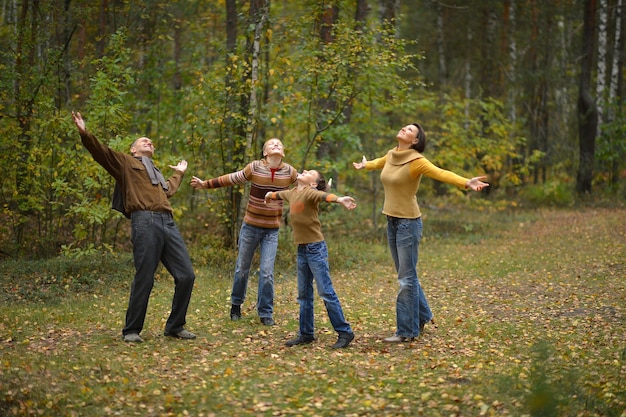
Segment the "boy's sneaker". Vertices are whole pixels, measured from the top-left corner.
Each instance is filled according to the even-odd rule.
[[[236,305],[232,304],[231,307],[230,313],[230,317],[232,321],[236,321],[240,319],[241,317],[241,310],[240,305]]]
[[[299,335],[297,338],[290,340],[285,343],[285,345],[289,347],[297,345],[305,344],[309,344],[315,340],[314,336],[305,336]]]
[[[333,349],[346,348],[354,338],[354,333],[350,332],[341,332],[339,334],[337,342],[332,346]]]
[[[275,325],[275,321],[270,317],[261,317],[260,320],[263,325],[268,326],[273,326]]]

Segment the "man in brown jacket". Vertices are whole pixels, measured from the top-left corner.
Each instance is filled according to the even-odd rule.
[[[143,342],[140,333],[143,327],[149,298],[154,282],[154,274],[160,260],[174,278],[175,289],[170,316],[166,322],[164,336],[183,339],[194,339],[196,335],[184,329],[188,307],[195,279],[195,275],[186,246],[172,217],[172,208],[168,199],[178,190],[188,163],[184,160],[170,167],[176,171],[166,182],[160,171],[152,163],[154,148],[151,140],[146,137],[139,137],[131,146],[130,151],[131,155],[116,151],[100,143],[87,129],[81,114],[72,112],[73,120],[77,127],[83,144],[97,162],[111,174],[117,182],[116,191],[120,193],[122,206],[117,208],[131,219],[133,251],[136,272],[132,284],[125,325],[122,332],[123,340],[127,342]]]

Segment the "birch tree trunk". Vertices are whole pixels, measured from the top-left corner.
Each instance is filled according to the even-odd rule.
[[[621,52],[622,48],[622,12],[623,0],[618,0],[615,9],[615,28],[613,49],[611,70],[611,74],[609,83],[608,102],[612,104],[616,102],[619,83],[619,75],[621,70],[622,54]],[[607,122],[612,122],[615,118],[615,107],[611,106],[608,110],[607,118]]]
[[[238,34],[236,0],[226,0],[226,52],[225,56],[227,72],[225,78],[226,91],[232,92],[236,90],[236,72],[233,67],[231,60],[237,54],[237,32]],[[226,99],[226,115],[224,123],[226,132],[224,140],[222,142],[222,157],[224,166],[228,166],[227,162],[233,161],[235,158],[233,151],[235,147],[235,123],[230,115],[238,111],[236,98],[233,93],[229,93]],[[227,187],[225,191],[228,199],[228,205],[229,221],[227,225],[228,231],[228,239],[226,245],[230,247],[236,246],[238,232],[239,218],[239,209],[242,203],[241,194],[237,187]]]
[[[253,137],[256,130],[258,111],[258,97],[260,57],[260,51],[261,39],[265,23],[268,19],[269,7],[269,0],[261,0],[255,15],[252,18],[254,22],[254,36],[252,44],[251,57],[251,69],[249,103],[249,108],[247,120],[246,139],[246,148],[248,159],[253,159]]]
[[[606,66],[607,44],[607,16],[608,0],[599,0],[600,5],[598,11],[599,16],[598,37],[598,48],[596,86],[597,127],[596,136],[600,136],[602,128],[605,99],[604,95],[606,83]]]
[[[618,0],[614,10],[615,14],[615,26],[613,50],[612,57],[611,74],[609,84],[608,101],[609,105],[606,123],[614,122],[617,116],[616,111],[621,101],[621,93],[623,60],[623,54],[622,52],[624,44],[623,21],[622,14],[623,0]],[[619,172],[620,162],[616,157],[612,162],[609,171],[609,181],[611,185],[616,185],[619,177],[618,172]],[[611,138],[608,140],[621,140],[617,138]]]
[[[261,43],[261,39],[265,22],[268,20],[269,8],[269,0],[250,0],[249,21],[254,29],[252,38],[248,42],[246,61],[250,62],[250,70],[244,77],[242,81],[244,86],[249,82],[250,90],[247,99],[240,105],[242,114],[247,114],[245,130],[237,129],[240,135],[245,136],[244,163],[254,159],[254,146],[257,123],[258,110],[259,66]],[[235,233],[240,227],[244,218],[250,191],[250,185],[248,182],[244,187],[244,191],[237,212],[236,226]]]

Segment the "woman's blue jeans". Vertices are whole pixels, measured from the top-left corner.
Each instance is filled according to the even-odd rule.
[[[274,284],[274,265],[277,252],[279,228],[262,228],[250,225],[244,222],[240,230],[238,244],[238,257],[236,263],[231,299],[232,305],[242,305],[246,297],[249,276],[252,260],[257,247],[260,247],[260,267],[258,283],[257,311],[260,318],[272,318],[273,314]]]
[[[300,335],[314,337],[314,302],[313,281],[315,281],[318,293],[324,303],[331,323],[335,331],[339,333],[351,333],[352,329],[345,319],[340,302],[333,288],[329,270],[327,245],[324,241],[306,244],[299,244],[297,252],[298,284],[298,301],[300,305]]]
[[[421,218],[410,219],[398,218],[387,216],[387,227],[388,241],[391,253],[398,275],[399,291],[397,296],[396,307],[397,329],[395,335],[405,337],[419,337],[420,323],[425,323],[431,320],[433,316],[423,291],[419,283],[417,272],[418,252],[423,227]]]

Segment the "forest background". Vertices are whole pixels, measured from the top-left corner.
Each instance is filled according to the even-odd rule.
[[[622,0],[381,0],[319,1],[149,0],[2,0],[0,8],[0,278],[0,415],[88,416],[267,415],[496,416],[626,416],[624,221],[626,191],[623,83],[624,21]],[[316,298],[316,342],[296,350],[283,346],[298,330],[294,251],[288,226],[281,229],[276,267],[276,327],[261,326],[254,312],[254,284],[241,321],[231,322],[227,316],[237,235],[248,191],[246,187],[195,191],[187,183],[193,174],[205,179],[237,170],[259,156],[264,140],[279,137],[286,144],[286,160],[299,170],[315,168],[334,179],[336,192],[355,196],[359,207],[348,214],[338,205],[323,206],[322,220],[335,287],[357,336],[348,350],[330,351],[335,335]],[[172,200],[177,222],[186,240],[197,276],[187,327],[199,336],[191,344],[162,336],[171,301],[171,276],[161,267],[157,272],[142,345],[125,344],[119,339],[133,267],[128,220],[109,208],[114,181],[85,151],[69,114],[79,110],[98,139],[123,152],[138,135],[151,137],[157,148],[155,159],[161,168],[185,158],[190,164],[183,184]],[[398,129],[417,121],[427,128],[426,158],[465,176],[488,175],[489,189],[473,194],[423,178],[418,197],[426,222],[420,250],[420,276],[438,321],[412,343],[390,346],[381,341],[394,330],[397,282],[386,244],[379,174],[353,170],[351,162],[381,156],[395,145]]]
[[[362,220],[374,224],[360,232],[380,235],[382,195],[377,175],[357,174],[350,165],[365,155],[372,160],[394,146],[396,132],[407,123],[420,122],[427,128],[427,157],[435,164],[467,176],[487,174],[491,185],[486,192],[474,197],[425,179],[420,190],[420,204],[467,204],[502,209],[523,205],[548,204],[570,206],[583,199],[623,202],[625,157],[623,83],[624,20],[622,0],[497,0],[444,2],[424,0],[275,1],[153,0],[47,1],[2,1],[0,36],[0,145],[1,193],[0,249],[3,257],[45,257],[110,251],[128,244],[126,220],[109,207],[114,182],[81,145],[69,112],[81,111],[95,135],[115,149],[127,150],[134,137],[147,135],[157,144],[156,160],[161,167],[185,158],[191,163],[187,174],[207,178],[238,170],[260,155],[261,144],[273,136],[284,141],[288,161],[298,169],[315,168],[334,178],[339,193],[355,195],[361,206]],[[233,247],[246,202],[246,187],[198,192],[183,184],[173,203],[181,229],[194,244]]]

